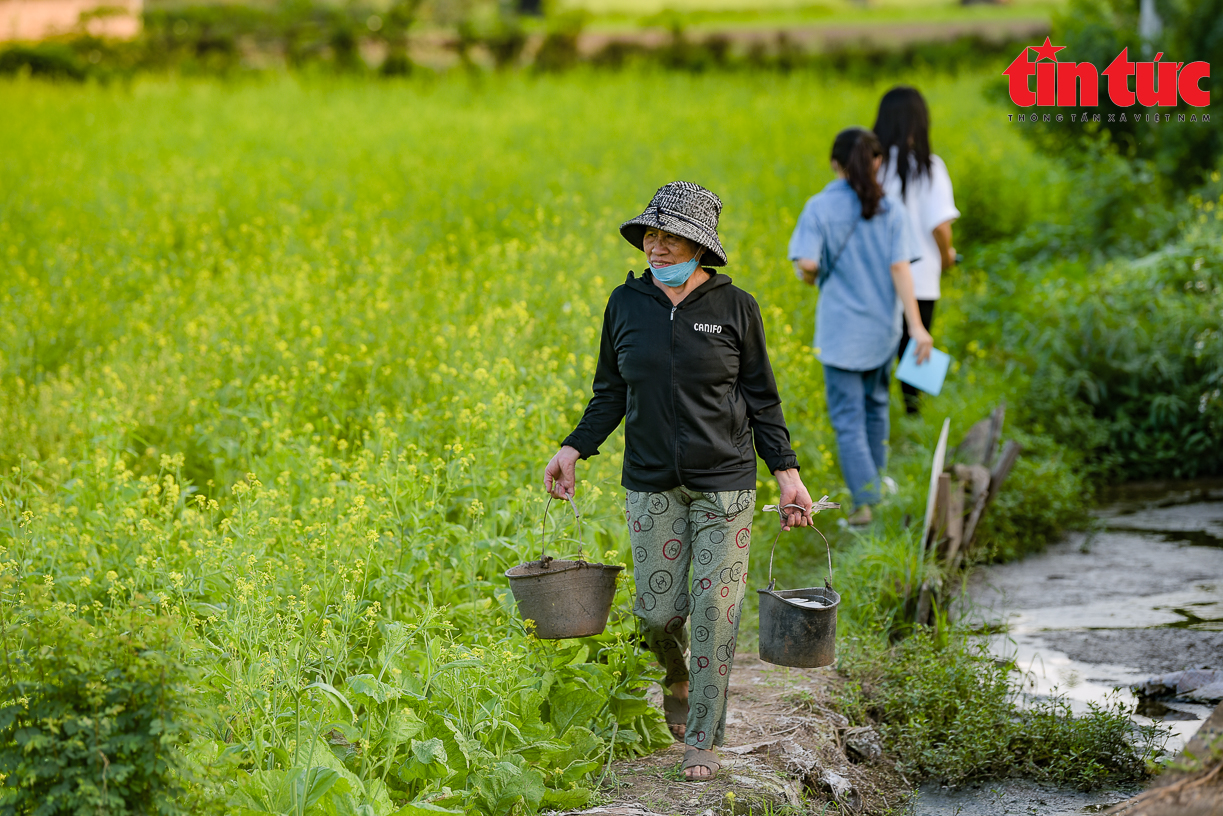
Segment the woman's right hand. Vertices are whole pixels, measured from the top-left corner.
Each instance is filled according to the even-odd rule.
[[[934,344],[933,337],[920,325],[917,332],[910,331],[910,343],[916,343],[915,354],[915,360],[918,365],[924,364],[929,358]]]
[[[545,469],[545,490],[558,499],[571,499],[575,494],[576,481],[575,468],[576,461],[580,458],[580,451],[570,446],[562,446],[552,458]]]

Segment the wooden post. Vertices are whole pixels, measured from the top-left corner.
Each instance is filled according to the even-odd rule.
[[[974,507],[966,523],[963,538],[965,551],[972,546],[981,517],[997,495],[1022,449],[1021,445],[1013,440],[1007,440],[992,472],[988,474],[987,489],[978,498],[974,489]]]
[[[944,420],[933,458],[925,517],[920,540],[924,546],[934,520],[934,514],[938,483],[938,477],[943,471],[950,425],[950,416]]]
[[[951,475],[947,473],[940,473],[937,481],[934,519],[926,543],[926,549],[932,549],[937,547],[949,525],[949,517],[951,489]]]
[[[1014,440],[1008,440],[1003,447],[997,462],[992,469],[988,495],[986,501],[987,509],[1000,490],[1003,483],[1009,474],[1022,450],[1022,445]]]
[[[963,541],[964,521],[965,482],[957,479],[952,485],[949,498],[947,512],[946,545],[942,553],[944,564],[950,567],[954,564]]]
[[[989,471],[981,465],[956,465],[953,470],[957,477],[971,484],[971,494],[968,504],[969,512],[962,531],[961,545],[955,558],[960,558],[972,545],[975,532],[981,516],[984,511],[991,479]]]
[[[987,468],[991,467],[994,457],[997,452],[1002,430],[1005,414],[1005,402],[1001,402],[989,416],[990,424],[985,457],[982,463]]]

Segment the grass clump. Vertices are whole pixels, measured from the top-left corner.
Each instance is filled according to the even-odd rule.
[[[979,642],[962,633],[940,634],[924,631],[891,648],[881,649],[879,639],[861,638],[848,650],[839,667],[854,679],[842,696],[843,711],[855,724],[877,725],[904,773],[955,785],[974,778],[1021,777],[1084,789],[1144,777],[1149,759],[1154,759],[1163,741],[1155,727],[1143,728],[1138,735],[1122,703],[1104,706],[1092,704],[1087,716],[1073,716],[1067,700],[1056,697],[1021,706],[1018,699],[1019,669],[1012,663],[994,660]]]

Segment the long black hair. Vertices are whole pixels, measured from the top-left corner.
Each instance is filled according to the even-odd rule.
[[[862,218],[869,220],[878,212],[884,192],[877,179],[873,160],[883,154],[880,142],[872,132],[860,127],[852,127],[841,131],[836,137],[832,146],[831,157],[838,164],[860,200]]]
[[[901,181],[902,196],[907,195],[907,183],[916,170],[916,175],[929,177],[931,170],[931,150],[929,140],[929,112],[924,98],[917,89],[909,86],[897,86],[888,91],[881,99],[875,124],[873,129],[883,147],[886,163],[891,161],[890,148],[897,147],[897,172]]]

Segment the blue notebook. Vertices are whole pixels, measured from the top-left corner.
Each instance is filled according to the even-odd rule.
[[[936,396],[940,393],[951,361],[950,355],[935,348],[931,350],[929,357],[924,364],[918,365],[915,360],[916,343],[910,341],[907,345],[896,370],[896,378],[920,390]]]

